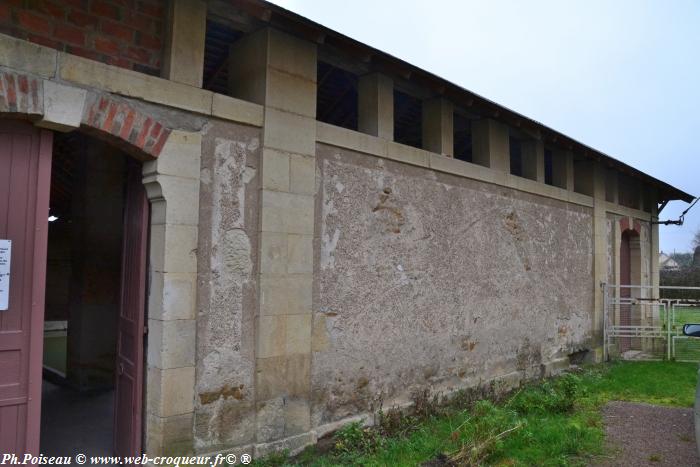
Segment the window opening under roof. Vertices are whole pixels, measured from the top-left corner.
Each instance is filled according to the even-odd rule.
[[[422,100],[397,90],[394,90],[394,141],[422,149]]]
[[[317,105],[316,118],[320,121],[353,130],[357,130],[358,126],[358,77],[352,73],[319,60],[317,67]]]
[[[243,36],[243,32],[236,30],[225,24],[208,19],[206,25],[204,65],[202,88],[221,94],[229,94],[228,74],[229,60],[229,49],[230,45]]]
[[[455,158],[463,161],[472,162],[472,145],[471,122],[468,118],[458,113],[454,113],[453,120],[454,133],[453,134],[453,153]]]
[[[509,136],[510,162],[510,174],[518,176],[522,176],[522,153],[521,142],[513,136]]]
[[[546,148],[544,150],[544,168],[545,184],[549,185],[553,185],[553,153],[550,149]]]

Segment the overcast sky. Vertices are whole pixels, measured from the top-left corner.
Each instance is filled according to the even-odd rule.
[[[700,195],[700,155],[697,149],[700,128],[700,1],[589,0],[477,1],[423,0],[273,0],[279,5],[356,39],[398,57],[547,125],[694,195]],[[662,251],[689,251],[693,234],[700,228],[700,206],[699,202],[687,216],[684,227],[661,227],[660,242]],[[663,209],[662,218],[676,218],[686,205],[676,200]]]

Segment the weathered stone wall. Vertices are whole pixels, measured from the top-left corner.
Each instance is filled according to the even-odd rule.
[[[442,174],[323,145],[317,145],[317,178],[320,183],[317,196],[312,375],[313,425],[317,426],[370,410],[408,401],[412,390],[429,386],[434,390],[448,390],[477,384],[485,380],[518,372],[524,375],[539,374],[540,367],[582,347],[590,336],[593,301],[592,258],[592,209],[462,178]]]
[[[204,132],[201,171],[200,212],[197,337],[194,444],[197,451],[208,452],[247,444],[254,441],[255,425],[254,383],[255,379],[254,332],[254,315],[256,304],[255,286],[259,193],[260,130],[256,128],[219,122],[211,124]]]

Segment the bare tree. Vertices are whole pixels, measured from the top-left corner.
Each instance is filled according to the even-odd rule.
[[[700,228],[699,228],[694,235],[692,242],[692,245],[693,249],[700,247]]]

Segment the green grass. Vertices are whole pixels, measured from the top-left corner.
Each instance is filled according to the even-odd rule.
[[[604,432],[600,410],[601,406],[613,399],[683,407],[693,406],[697,369],[696,364],[669,362],[622,362],[588,367],[580,372],[528,385],[495,403],[481,399],[483,394],[461,393],[450,402],[438,404],[426,397],[419,399],[419,415],[409,415],[392,412],[385,415],[376,429],[364,429],[356,424],[347,426],[335,434],[331,448],[322,453],[314,446],[293,459],[281,454],[255,461],[258,466],[306,465],[313,466],[361,465],[374,466],[413,466],[440,456],[450,456],[461,465],[548,466],[587,465],[598,456],[605,455]]]

